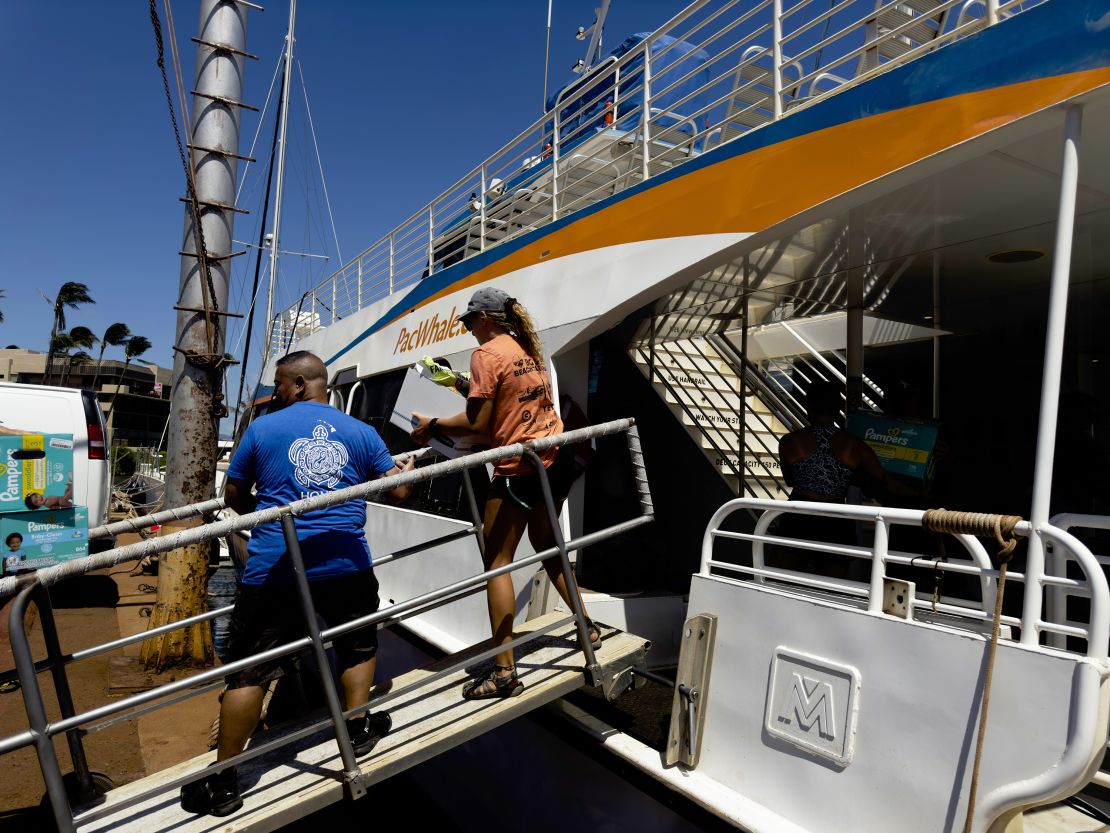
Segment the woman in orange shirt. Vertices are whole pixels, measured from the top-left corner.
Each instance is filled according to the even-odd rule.
[[[474,293],[460,319],[480,343],[471,358],[471,378],[465,411],[447,417],[429,417],[413,413],[415,425],[411,435],[415,442],[425,445],[433,433],[459,436],[486,434],[497,447],[559,434],[564,430],[553,401],[549,375],[543,361],[540,342],[526,309],[506,293],[496,288],[483,288]],[[555,541],[543,500],[539,477],[527,460],[518,457],[497,461],[484,516],[486,571],[510,564],[526,526],[531,544],[537,552],[554,547]],[[523,683],[518,679],[511,648],[495,656],[495,670],[464,685],[463,696],[468,699],[514,696],[522,691]],[[500,646],[510,641],[516,605],[511,575],[505,574],[487,581],[487,599],[494,643]],[[552,495],[558,507],[564,500],[574,479],[573,454],[569,447],[549,450],[540,455],[548,474]],[[542,563],[559,595],[570,606],[568,589],[558,556]],[[600,642],[600,630],[588,619],[588,634],[592,644]]]

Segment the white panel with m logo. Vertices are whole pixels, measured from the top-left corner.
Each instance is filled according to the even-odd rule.
[[[850,764],[853,755],[860,683],[858,669],[779,646],[774,653],[766,703],[764,727],[768,733],[802,749],[843,766]]]

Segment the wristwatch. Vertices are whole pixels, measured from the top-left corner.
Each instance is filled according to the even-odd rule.
[[[433,417],[429,422],[429,431],[434,431],[438,424],[438,417]]]

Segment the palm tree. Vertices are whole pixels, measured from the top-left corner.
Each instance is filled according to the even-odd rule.
[[[1,324],[4,320],[3,312],[1,309],[0,312],[0,322]],[[0,290],[0,299],[4,298],[5,294],[5,290]]]
[[[109,404],[105,420],[110,419],[116,398],[118,396],[119,388],[122,384],[126,370],[131,360],[140,356],[152,347],[151,343],[146,337],[136,335],[130,337],[127,341],[125,347],[125,363],[121,373],[120,382],[116,387]]]
[[[66,329],[65,313],[66,309],[78,309],[82,304],[95,303],[94,299],[89,295],[87,285],[77,282],[66,282],[60,288],[53,303],[53,320],[45,373],[44,383],[48,383],[52,368],[55,350],[55,338]]]
[[[61,383],[63,387],[68,386],[70,379],[70,374],[73,367],[87,366],[95,361],[90,354],[82,350],[75,353],[69,356],[63,378]]]
[[[124,346],[130,337],[129,327],[121,322],[117,322],[110,325],[106,330],[101,339],[101,345],[92,387],[95,391],[101,370],[104,351],[108,345],[115,346]]]
[[[75,363],[82,364],[87,364],[89,361],[79,361],[78,356],[84,356],[92,359],[83,351],[72,356],[68,356],[68,350],[79,347],[89,349],[100,339],[88,328],[83,326],[77,326],[68,332],[59,335],[59,340],[64,335],[67,359],[66,368],[63,372],[60,381],[61,386],[67,385],[71,365]]]
[[[64,332],[60,332],[52,337],[50,347],[51,362],[60,358],[68,356],[69,352],[76,346],[71,339],[68,333]],[[48,383],[48,375],[44,375],[43,384]]]

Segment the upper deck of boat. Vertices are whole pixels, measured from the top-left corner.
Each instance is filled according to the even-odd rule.
[[[824,126],[800,117],[820,104],[1021,15],[1038,4],[1016,0],[848,0],[830,5],[812,0],[705,0],[693,3],[641,41],[632,37],[609,57],[551,97],[546,114],[276,317],[272,330],[274,346],[280,348],[386,298],[408,292],[420,282],[463,261],[471,261],[466,273],[481,269],[601,203],[608,204],[678,174],[727,158],[737,142],[779,124],[796,124],[802,132]],[[928,89],[916,91],[920,101],[952,94],[972,82],[955,71],[934,74]],[[427,295],[443,291],[444,281],[428,281]],[[782,139],[781,130],[766,140],[752,140],[752,147]]]

